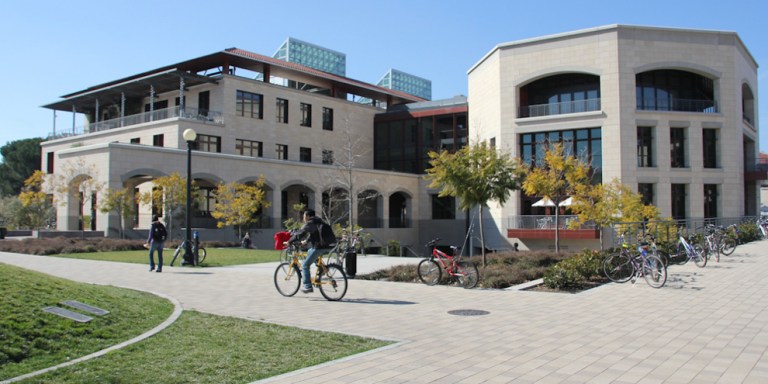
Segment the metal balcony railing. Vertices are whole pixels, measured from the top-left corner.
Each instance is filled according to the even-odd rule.
[[[524,106],[520,106],[518,116],[522,118],[544,116],[557,115],[584,112],[597,111],[601,110],[601,99],[590,99],[565,102]]]
[[[713,100],[678,99],[674,98],[661,100],[657,98],[638,99],[637,110],[650,111],[681,112],[714,113],[718,113],[719,111],[717,103]]]
[[[521,215],[519,216],[512,216],[507,218],[507,229],[549,229],[554,230],[555,228],[568,229],[573,220],[577,219],[577,215],[559,215],[557,223],[555,223],[555,215]],[[595,225],[588,223],[580,226],[576,229],[595,229]]]
[[[186,107],[183,112],[178,105],[176,107],[161,109],[150,112],[146,112],[98,122],[92,123],[84,127],[75,127],[69,130],[54,132],[48,135],[48,139],[54,139],[73,136],[102,131],[123,127],[168,119],[177,118],[217,124],[223,124],[222,113],[205,109],[190,108]]]

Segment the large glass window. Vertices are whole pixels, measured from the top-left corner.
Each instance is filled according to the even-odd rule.
[[[282,123],[288,123],[288,100],[279,98],[276,98],[276,118],[277,122]]]
[[[653,152],[653,127],[637,127],[637,149],[638,167],[654,167]]]
[[[334,123],[333,122],[334,118],[333,117],[333,109],[325,107],[323,107],[323,130],[333,130]]]
[[[575,156],[584,161],[589,162],[593,172],[593,182],[597,183],[601,182],[602,157],[601,128],[589,128],[587,129],[582,129],[521,134],[519,138],[521,159],[526,163],[532,165],[543,164],[546,150],[554,143],[562,143],[564,148],[564,154]]]
[[[311,162],[311,148],[305,147],[300,147],[300,161],[303,162]]]
[[[685,184],[671,184],[671,212],[673,219],[677,220],[681,220],[686,218],[686,199],[687,201],[686,189],[687,189]]]
[[[441,219],[448,219],[452,220],[455,219],[455,197],[449,196],[439,197],[436,193],[431,195],[432,205],[432,219],[438,220]]]
[[[685,128],[670,128],[670,133],[671,165],[672,168],[681,168],[686,167],[685,146]]]
[[[300,105],[302,118],[301,116],[301,124],[299,125],[306,127],[311,127],[312,125],[312,106],[311,104],[301,103]]]
[[[238,90],[236,93],[236,115],[246,117],[262,119],[263,117],[263,96],[259,94]]]
[[[282,160],[287,160],[288,158],[288,145],[278,144],[276,146],[276,158]]]
[[[696,112],[711,113],[717,113],[717,107],[714,97],[714,84],[713,80],[694,73],[677,70],[658,70],[636,74],[636,101],[638,110]]]
[[[715,129],[703,129],[703,152],[702,150],[703,158],[703,162],[704,168],[718,168],[718,131]]]
[[[718,185],[714,184],[704,184],[704,218],[711,218],[718,217]]]
[[[644,205],[654,205],[655,198],[654,193],[654,184],[646,183],[639,183],[638,186],[638,193],[641,195],[642,201]]]
[[[201,134],[198,134],[196,142],[197,146],[197,150],[206,152],[210,152],[221,153],[221,137]]]
[[[253,141],[240,139],[236,139],[236,146],[235,150],[237,154],[253,157],[263,157],[263,143],[258,141]]]

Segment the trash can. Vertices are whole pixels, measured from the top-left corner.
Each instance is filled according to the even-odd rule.
[[[0,239],[4,239],[7,233],[7,228],[5,227],[0,227]]]
[[[345,255],[345,271],[348,278],[354,278],[356,274],[356,259],[357,255],[356,252],[347,252]]]

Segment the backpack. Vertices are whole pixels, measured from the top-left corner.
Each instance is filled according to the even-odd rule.
[[[167,238],[167,232],[166,227],[162,224],[163,223],[158,222],[154,223],[153,234],[152,236],[153,240],[162,242],[166,240]]]
[[[320,239],[319,246],[322,248],[328,248],[332,247],[336,244],[337,240],[335,235],[330,225],[322,221],[318,222],[318,230]]]

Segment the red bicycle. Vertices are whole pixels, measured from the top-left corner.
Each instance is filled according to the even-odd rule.
[[[479,274],[477,266],[471,262],[461,260],[461,255],[455,256],[459,248],[455,246],[450,246],[454,255],[450,256],[436,248],[436,243],[441,239],[436,237],[424,246],[432,249],[430,256],[419,263],[417,272],[420,280],[424,283],[431,286],[436,284],[441,281],[443,269],[450,276],[456,279],[461,286],[467,289],[473,288],[478,284]]]

